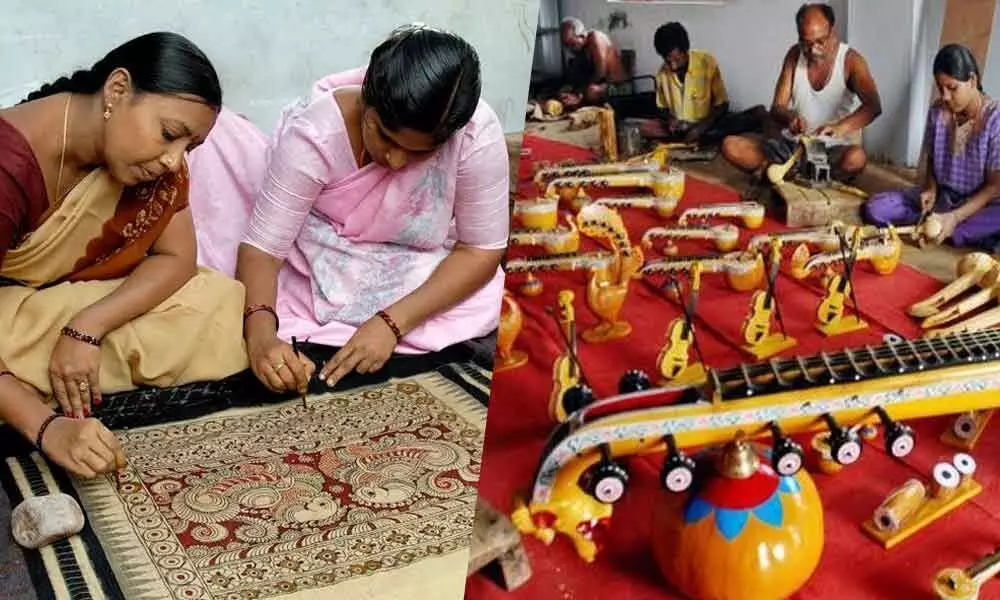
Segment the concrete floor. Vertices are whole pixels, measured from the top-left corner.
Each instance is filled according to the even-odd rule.
[[[938,246],[921,249],[911,245],[904,245],[902,262],[945,282],[954,280],[956,262],[966,252],[947,246]],[[914,170],[875,164],[869,164],[864,173],[858,177],[855,185],[870,194],[912,185],[915,178]],[[739,193],[747,188],[749,181],[747,177],[729,165],[720,155],[710,162],[683,162],[683,169],[700,179],[728,187]],[[548,123],[527,122],[524,132],[596,150],[600,147],[597,127],[571,131],[567,130],[568,121],[546,122]],[[512,173],[517,173],[520,145],[520,136],[508,136],[508,143],[511,159]],[[517,177],[512,177],[513,186]]]

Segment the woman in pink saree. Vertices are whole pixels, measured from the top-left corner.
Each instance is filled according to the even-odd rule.
[[[503,284],[500,262],[508,239],[509,162],[501,125],[493,110],[480,98],[480,66],[475,50],[458,36],[424,27],[400,28],[374,50],[367,68],[335,74],[315,83],[311,96],[286,110],[270,142],[247,121],[225,109],[205,144],[191,155],[192,206],[198,227],[200,263],[233,274],[246,286],[245,336],[254,374],[274,392],[304,391],[317,366],[287,343],[297,338],[338,349],[319,370],[319,378],[332,387],[348,373],[377,373],[392,355],[427,353],[488,334],[497,328]]]

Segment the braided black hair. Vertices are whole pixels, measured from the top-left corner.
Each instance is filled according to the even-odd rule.
[[[210,61],[201,50],[188,39],[178,34],[167,32],[154,32],[133,39],[114,49],[89,69],[79,70],[68,76],[61,77],[28,95],[22,103],[61,93],[94,94],[100,90],[112,72],[121,67],[129,72],[133,86],[138,93],[189,94],[203,99],[205,103],[217,109],[222,106],[222,91],[218,76]]]

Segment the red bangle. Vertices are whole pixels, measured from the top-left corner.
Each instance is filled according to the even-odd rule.
[[[402,339],[402,335],[399,328],[391,317],[384,311],[380,311],[375,314],[379,317],[387,324],[394,334],[399,343]]]
[[[249,317],[254,313],[262,311],[270,313],[274,319],[276,328],[280,330],[280,320],[275,310],[270,306],[263,304],[254,304],[246,307],[244,314],[244,324]]]

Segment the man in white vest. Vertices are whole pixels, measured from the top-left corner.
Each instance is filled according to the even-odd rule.
[[[879,93],[866,61],[858,52],[839,40],[834,28],[835,18],[833,9],[826,3],[806,3],[796,13],[799,42],[787,52],[777,84],[770,113],[772,130],[764,140],[743,136],[729,136],[723,140],[722,151],[728,161],[741,170],[762,177],[769,163],[786,163],[796,148],[799,137],[804,134],[820,136],[827,146],[833,177],[848,181],[865,169],[866,156],[861,144],[861,131],[876,119],[882,111]]]

